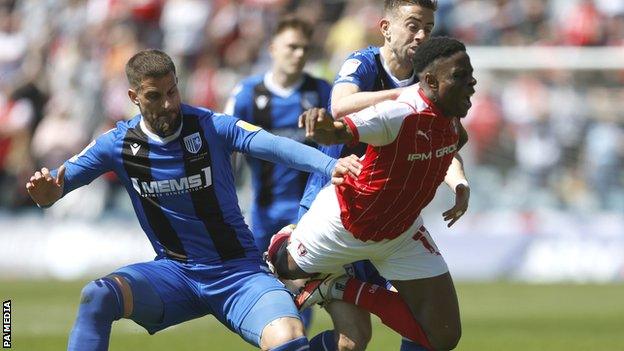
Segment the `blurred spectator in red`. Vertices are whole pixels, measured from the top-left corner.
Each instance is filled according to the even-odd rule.
[[[586,46],[599,45],[604,43],[604,31],[602,25],[603,17],[598,11],[593,0],[582,0],[572,8],[569,14],[567,15],[562,28],[563,44],[578,46]]]

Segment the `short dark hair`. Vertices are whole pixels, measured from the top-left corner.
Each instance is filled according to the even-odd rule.
[[[389,13],[396,10],[399,6],[408,5],[415,5],[435,11],[437,10],[437,0],[384,0],[384,13],[388,14]]]
[[[273,34],[273,38],[284,31],[288,29],[293,29],[298,30],[302,32],[306,38],[310,39],[313,34],[313,28],[311,24],[298,17],[292,15],[288,15],[281,18],[279,21]]]
[[[153,49],[147,49],[139,52],[130,58],[125,67],[126,75],[131,88],[136,89],[140,87],[142,80],[148,77],[159,78],[164,76],[172,72],[176,74],[175,66],[170,56],[161,50]]]
[[[417,47],[414,54],[413,65],[415,73],[419,75],[423,73],[431,65],[437,60],[441,58],[448,58],[459,52],[466,51],[465,45],[460,41],[453,38],[445,37],[434,37],[424,42]]]

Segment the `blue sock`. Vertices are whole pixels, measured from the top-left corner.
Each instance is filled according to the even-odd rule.
[[[301,351],[310,350],[308,340],[306,336],[302,336],[298,338],[291,340],[285,343],[274,348],[270,349],[270,351]]]
[[[313,312],[312,313],[313,309],[312,308],[308,308],[303,311],[300,312],[300,316],[305,329],[308,330],[311,324],[312,320]]]
[[[427,351],[427,349],[411,340],[406,338],[402,338],[401,347],[400,346],[400,351]]]
[[[310,351],[336,351],[337,347],[334,334],[334,330],[327,330],[320,333],[313,337],[310,341]]]
[[[107,278],[103,278],[88,283],[82,290],[81,300],[76,321],[69,337],[68,351],[77,351],[84,350],[103,351],[108,350],[109,340],[112,322],[122,317],[123,305],[122,296],[116,283]]]

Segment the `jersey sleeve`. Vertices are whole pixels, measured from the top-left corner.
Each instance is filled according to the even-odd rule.
[[[343,120],[354,136],[353,143],[361,142],[377,146],[382,146],[392,143],[396,138],[406,117],[414,112],[413,108],[406,103],[393,100],[389,100],[374,105],[356,113],[346,116]]]
[[[231,116],[220,114],[215,114],[214,120],[217,133],[224,138],[226,144],[230,149],[247,154],[254,157],[275,163],[279,163],[301,171],[321,173],[330,176],[337,160],[332,158],[313,148],[285,137],[279,137],[265,131],[259,127]]]
[[[366,87],[371,86],[376,76],[375,70],[370,60],[360,52],[355,52],[348,57],[342,65],[334,81],[334,85],[345,83],[349,83],[357,85],[362,90],[367,90]]]
[[[90,183],[99,176],[107,172],[112,170],[112,155],[114,151],[114,142],[117,129],[111,129],[94,140],[88,145],[78,154],[74,156],[64,163],[66,168],[64,180],[64,195],[82,186]],[[58,170],[54,170],[51,175],[56,176]]]

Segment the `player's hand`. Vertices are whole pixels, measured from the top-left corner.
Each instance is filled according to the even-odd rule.
[[[470,188],[463,184],[458,184],[455,189],[455,205],[450,209],[444,212],[443,215],[444,221],[450,221],[447,226],[450,227],[460,218],[464,215],[467,210],[470,196]]]
[[[340,158],[336,164],[332,173],[332,184],[339,185],[343,183],[346,176],[350,176],[354,178],[357,178],[361,172],[362,166],[357,156],[352,154],[352,155],[342,158]]]
[[[333,131],[335,126],[333,124],[334,120],[332,116],[323,108],[312,108],[305,111],[299,116],[298,123],[299,128],[305,128],[306,137],[310,138],[314,137],[316,131],[324,131],[322,130]]]
[[[64,185],[65,166],[63,165],[58,169],[57,178],[53,177],[48,169],[44,167],[40,171],[36,171],[34,174],[26,184],[26,188],[30,196],[34,202],[41,206],[48,206],[52,204],[62,197]]]
[[[299,117],[298,124],[300,128],[305,128],[307,138],[311,139],[318,143],[328,145],[333,144],[350,142],[352,137],[343,122],[334,120],[332,116],[324,108],[312,108],[302,113]]]

